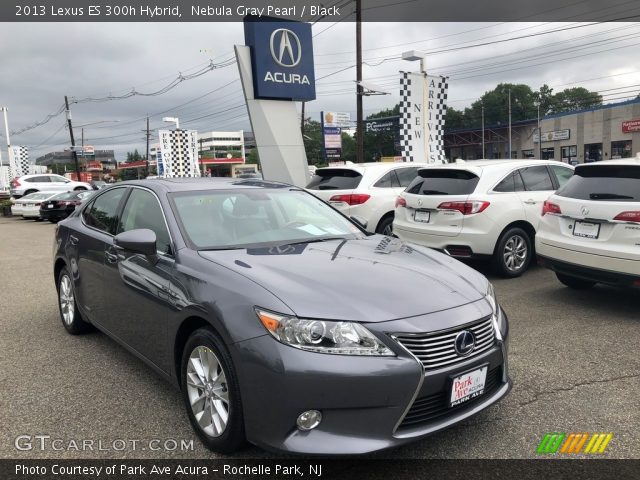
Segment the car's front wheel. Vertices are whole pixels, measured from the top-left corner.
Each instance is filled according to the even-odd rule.
[[[515,227],[504,232],[498,241],[493,259],[494,266],[498,274],[505,277],[512,278],[520,276],[527,269],[532,257],[532,242],[527,232],[521,228]]]
[[[77,306],[73,284],[71,277],[66,267],[61,270],[58,278],[57,285],[59,310],[61,319],[64,327],[70,334],[77,335],[83,333],[91,329],[91,325],[83,320]]]
[[[558,273],[556,273],[556,276],[561,283],[568,287],[575,289],[587,289],[591,288],[595,286],[596,282],[566,275]]]
[[[238,450],[245,442],[244,422],[238,382],[230,355],[220,338],[211,329],[203,328],[194,332],[188,339],[183,352],[181,372],[181,384],[183,397],[190,421],[194,429],[207,448],[220,453],[228,453]]]

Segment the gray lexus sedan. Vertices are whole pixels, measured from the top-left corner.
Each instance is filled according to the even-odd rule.
[[[357,454],[398,446],[431,434],[470,417],[504,397],[512,387],[507,368],[507,320],[486,277],[457,261],[430,249],[404,243],[395,238],[369,234],[357,224],[301,188],[266,181],[203,178],[145,180],[120,183],[100,191],[57,226],[54,249],[54,272],[62,324],[70,334],[80,334],[95,325],[181,389],[190,423],[204,444],[216,452],[232,452],[248,441],[265,449],[316,454]]]

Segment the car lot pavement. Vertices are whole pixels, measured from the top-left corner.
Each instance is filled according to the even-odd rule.
[[[200,444],[191,429],[178,392],[128,352],[99,332],[77,337],[68,335],[60,323],[52,274],[51,255],[55,224],[0,217],[0,270],[2,274],[0,293],[0,458],[217,458]],[[537,446],[545,432],[612,432],[614,436],[602,458],[640,458],[640,410],[637,403],[640,396],[640,297],[639,290],[627,291],[601,286],[585,291],[573,291],[562,286],[549,271],[534,266],[521,278],[510,280],[494,278],[483,266],[478,267],[494,281],[498,299],[510,317],[510,373],[515,383],[511,394],[503,401],[462,424],[411,445],[373,455],[377,458],[535,458]],[[13,443],[19,435],[49,435],[63,449],[41,448],[37,440],[30,450],[18,451]],[[280,458],[251,446],[236,457],[251,458]],[[70,442],[94,441],[93,450],[68,448]],[[174,449],[171,440],[193,442],[193,450]],[[150,450],[151,440],[155,449],[170,440],[166,449]]]

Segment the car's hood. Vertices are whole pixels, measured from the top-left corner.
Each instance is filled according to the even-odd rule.
[[[301,317],[377,322],[420,315],[457,307],[483,298],[487,280],[480,274],[457,261],[429,249],[407,245],[397,239],[375,235],[361,240],[334,240],[326,242],[267,248],[242,250],[201,251],[201,256],[249,278],[269,290]]]

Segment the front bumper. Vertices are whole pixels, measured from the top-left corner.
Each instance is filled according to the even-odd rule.
[[[425,330],[425,324],[438,326],[433,330],[448,329],[451,325],[467,323],[458,314],[474,310],[472,305],[449,311],[414,318],[366,325],[378,337],[386,336],[385,341],[397,356],[393,357],[362,357],[321,354],[304,351],[279,343],[268,335],[237,343],[232,346],[232,355],[242,358],[235,363],[240,381],[247,437],[250,442],[269,450],[322,455],[343,455],[362,454],[398,446],[426,436],[466,419],[503,398],[511,388],[507,367],[507,340],[499,341],[490,349],[477,356],[440,369],[426,372],[416,358],[386,335],[391,332]],[[490,372],[496,372],[495,383],[489,388],[489,376],[485,393],[456,407],[447,407],[452,377],[485,364]],[[431,401],[438,396],[443,399],[437,414],[416,423],[404,425],[403,420],[419,402]],[[319,426],[311,431],[301,431],[296,428],[296,417],[308,409],[321,410],[323,418]]]

